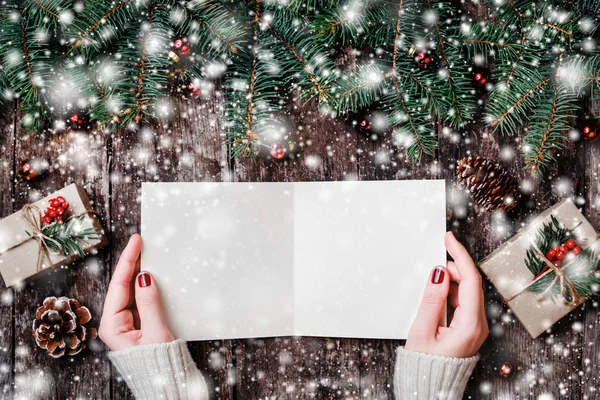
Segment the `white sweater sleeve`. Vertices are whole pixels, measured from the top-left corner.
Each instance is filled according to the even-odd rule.
[[[187,348],[185,340],[176,340],[168,343],[142,345],[109,353],[109,358],[131,390],[136,399],[153,400],[161,399],[176,400],[189,400],[193,399],[208,400],[208,390],[203,377],[197,368]]]
[[[397,357],[394,378],[394,391],[396,400],[432,400],[436,399],[453,400],[461,400],[469,378],[479,358],[479,355],[467,358],[457,358],[433,355],[410,351],[400,346],[397,350]]]

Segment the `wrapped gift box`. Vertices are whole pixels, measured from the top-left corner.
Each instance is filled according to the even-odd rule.
[[[15,285],[16,283],[37,278],[52,268],[68,264],[82,256],[73,251],[64,250],[64,254],[52,250],[52,243],[46,238],[46,244],[41,243],[41,235],[36,235],[36,231],[32,224],[26,220],[22,209],[0,221],[0,271],[7,287]],[[78,220],[72,221],[73,232],[94,232],[87,235],[85,240],[77,240],[83,252],[87,254],[108,244],[101,225],[93,212],[88,196],[83,187],[76,184],[72,184],[32,204],[34,212],[27,214],[37,220],[42,216],[37,213],[42,212],[49,205],[49,200],[61,196],[70,204],[63,224],[69,223],[69,218]],[[40,222],[41,232],[51,225]]]
[[[585,250],[600,255],[600,243],[597,239],[598,235],[590,223],[580,212],[570,199],[564,199],[556,205],[542,213],[530,224],[479,263],[481,269],[504,298],[506,303],[534,339],[559,320],[587,300],[584,296],[578,295],[574,296],[568,301],[563,301],[550,293],[544,294],[531,290],[531,286],[537,278],[528,268],[526,262],[528,249],[533,254],[532,248],[537,248],[536,239],[545,225],[552,223],[552,216],[562,226],[568,229],[573,229],[577,242],[585,246]],[[550,262],[547,257],[540,257],[544,263]],[[561,283],[558,278],[555,288],[559,288]],[[563,270],[569,268],[568,263],[564,263]],[[557,275],[552,275],[547,278],[552,278]]]

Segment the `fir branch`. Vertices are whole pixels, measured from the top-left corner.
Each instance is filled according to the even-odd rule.
[[[47,14],[57,19],[59,19],[59,15],[54,12],[43,4],[37,0],[28,0],[32,3],[38,7],[42,10]]]
[[[491,127],[495,129],[499,129],[504,133],[515,133],[517,128],[517,122],[523,126],[523,119],[526,115],[527,110],[532,106],[531,96],[539,90],[544,88],[552,79],[546,78],[533,77],[534,86],[526,84],[530,82],[514,82],[510,90],[503,88],[495,89],[490,96],[487,119]],[[509,102],[507,108],[505,101]],[[517,94],[520,90],[523,94]]]
[[[90,227],[86,228],[83,227],[83,221],[86,215],[81,215],[76,217],[73,217],[64,222],[56,222],[43,228],[42,232],[45,236],[49,237],[58,243],[60,247],[55,243],[51,241],[44,242],[53,252],[67,256],[76,255],[83,258],[85,254],[82,244],[98,238],[98,235],[94,228]]]
[[[550,24],[545,22],[541,19],[537,19],[526,15],[522,12],[519,9],[512,0],[507,0],[508,3],[516,14],[519,17],[530,22],[552,29],[558,32],[566,35],[572,38],[573,33],[557,25]]]
[[[510,82],[513,78],[517,69],[524,47],[525,41],[527,37],[527,30],[524,30],[523,33],[521,40],[519,49],[515,59],[513,63],[512,64],[511,70],[505,82],[505,86],[509,86]]]

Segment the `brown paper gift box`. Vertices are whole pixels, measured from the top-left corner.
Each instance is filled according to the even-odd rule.
[[[597,254],[600,249],[600,241],[596,241],[597,233],[589,222],[579,211],[570,199],[565,199],[554,206],[542,213],[527,226],[479,263],[481,269],[500,293],[504,299],[511,299],[507,304],[532,337],[536,338],[560,319],[583,303],[586,299],[577,295],[575,304],[568,305],[559,300],[552,300],[548,295],[539,300],[540,293],[524,290],[532,281],[534,277],[525,264],[526,252],[530,247],[543,224],[549,222],[551,214],[563,225],[571,229],[580,224],[575,233],[581,240],[585,240]]]
[[[19,211],[0,220],[0,272],[7,288],[23,281],[34,279],[49,271],[53,267],[57,267],[68,264],[80,257],[76,255],[66,256],[51,252],[47,252],[52,265],[48,265],[48,259],[44,256],[42,265],[38,267],[39,241],[30,239],[11,249],[15,245],[29,237],[27,232],[32,232],[32,227],[21,217],[23,213]],[[83,250],[87,254],[108,244],[103,229],[94,213],[86,212],[92,209],[88,196],[83,187],[76,184],[72,184],[34,203],[42,211],[46,208],[50,199],[61,196],[69,203],[69,216],[84,215],[82,222],[82,229],[93,228],[97,234],[95,238],[80,242]]]

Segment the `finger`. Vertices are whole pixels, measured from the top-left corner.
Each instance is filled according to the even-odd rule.
[[[144,343],[160,343],[173,340],[173,336],[168,328],[163,312],[159,291],[156,283],[152,275],[146,271],[142,271],[138,276],[136,280],[135,293],[135,298],[140,321],[140,324],[144,339]]]
[[[452,257],[460,275],[464,279],[471,279],[479,277],[479,273],[471,257],[465,248],[456,238],[452,232],[447,232],[445,236],[445,245],[448,252]]]
[[[448,301],[451,307],[455,309],[459,307],[459,286],[456,282],[451,282],[449,292]]]
[[[447,261],[447,269],[450,275],[450,278],[452,282],[460,283],[462,279],[458,270],[454,262],[452,261]]]
[[[438,266],[433,269],[428,282],[415,319],[411,328],[411,333],[423,338],[434,338],[446,312],[446,301],[448,294],[450,280],[446,268],[442,266]]]
[[[471,321],[478,318],[483,308],[483,294],[481,284],[481,277],[472,259],[464,247],[455,237],[452,232],[448,232],[445,237],[445,243],[449,253],[454,259],[454,263],[461,277],[461,281],[459,287],[459,301],[460,307],[465,309],[465,315],[467,320]]]
[[[139,266],[138,258],[141,251],[142,241],[140,235],[134,233],[131,237],[127,245],[120,256],[119,261],[112,276],[107,293],[104,306],[104,313],[114,314],[128,307],[132,298],[131,293],[133,278]]]

